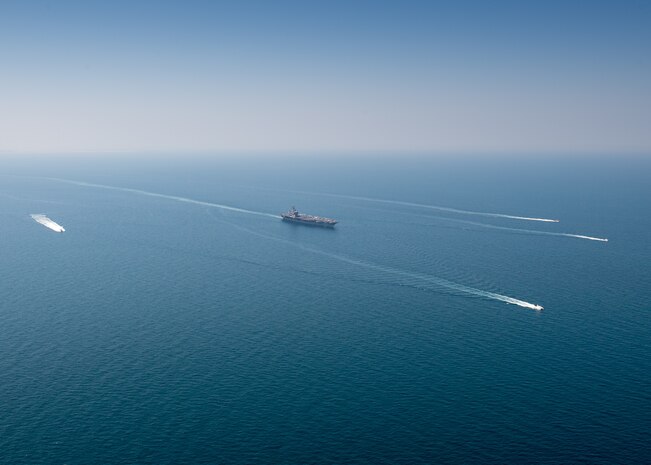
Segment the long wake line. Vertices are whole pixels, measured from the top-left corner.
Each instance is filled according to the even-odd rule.
[[[142,195],[173,200],[180,202],[188,203],[243,213],[269,217],[276,218],[280,218],[280,216],[267,213],[249,210],[216,203],[201,201],[183,197],[157,193],[136,189],[99,184],[49,177],[44,177],[40,179],[46,179],[59,182],[82,186],[127,192]]]
[[[463,293],[503,302],[538,311],[542,311],[544,307],[539,305],[508,296],[475,288],[450,281],[435,276],[412,272],[372,263],[316,249],[292,242],[273,236],[259,233],[229,222],[226,222],[230,225],[256,236],[289,244],[293,246],[309,252],[322,255],[354,265],[390,274],[403,276],[418,280],[444,288],[455,290]]]
[[[306,250],[316,253],[320,253],[327,256],[352,264],[388,273],[410,277],[434,284],[438,286],[455,290],[468,294],[482,297],[504,302],[508,304],[512,304],[542,312],[543,306],[531,303],[518,299],[504,295],[478,289],[433,276],[401,270],[362,261],[305,247],[300,247]]]
[[[512,215],[496,213],[471,211],[433,205],[402,201],[348,195],[329,193],[320,193],[297,191],[293,191],[299,193],[325,196],[372,202],[389,204],[424,208],[460,214],[483,216],[497,218],[503,218],[528,221],[532,221],[558,223],[559,219],[554,219],[530,217]]]
[[[458,223],[472,225],[492,229],[516,232],[529,234],[540,235],[554,236],[575,238],[589,240],[593,241],[608,242],[608,238],[603,238],[584,235],[568,233],[532,230],[519,228],[514,228],[499,226],[478,222],[442,217],[432,216],[432,218],[442,219],[446,221],[450,221]],[[422,217],[426,217],[423,214]]]

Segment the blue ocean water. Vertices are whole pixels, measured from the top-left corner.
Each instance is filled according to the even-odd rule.
[[[0,464],[127,464],[516,463],[649,463],[648,438],[651,427],[651,266],[651,161],[642,159],[427,159],[367,156],[360,158],[160,158],[4,160],[0,182]],[[287,224],[274,216],[294,205],[304,211],[340,220],[334,231]],[[555,224],[458,213],[351,197],[392,200],[472,211],[558,219]],[[29,217],[42,212],[67,229],[55,234]],[[544,306],[542,313],[492,298],[486,292]],[[64,180],[157,193],[168,197],[69,183]],[[608,243],[526,230],[609,238]],[[235,207],[263,214],[232,211],[209,204]]]

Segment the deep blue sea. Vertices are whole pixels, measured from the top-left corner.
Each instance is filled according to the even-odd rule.
[[[651,159],[614,157],[524,158],[511,157],[435,158],[367,155],[358,158],[242,157],[52,157],[0,160],[0,464],[420,464],[447,463],[636,464],[651,463]],[[334,230],[287,224],[275,216],[291,208],[340,220]],[[29,217],[42,212],[67,229],[56,234]],[[555,223],[472,214],[466,212],[558,219]],[[501,296],[544,307],[543,312],[504,301]],[[558,233],[607,238],[607,243]]]

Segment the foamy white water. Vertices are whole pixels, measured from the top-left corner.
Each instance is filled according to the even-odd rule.
[[[153,197],[162,198],[187,203],[216,208],[242,213],[269,217],[276,218],[280,218],[280,216],[267,213],[249,210],[226,205],[203,201],[177,196],[151,192],[137,189],[114,186],[77,181],[58,178],[41,178],[80,186],[120,191]]]
[[[60,225],[55,222],[43,214],[31,214],[30,216],[38,223],[56,232],[65,232],[65,229]]]
[[[571,237],[583,239],[595,241],[608,242],[608,238],[603,238],[574,234],[560,233],[568,237]]]

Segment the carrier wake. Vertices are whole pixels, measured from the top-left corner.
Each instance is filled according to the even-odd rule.
[[[280,216],[268,213],[249,210],[221,204],[197,200],[189,198],[158,193],[137,189],[113,186],[69,180],[60,178],[45,177],[40,179],[47,179],[53,181],[61,182],[80,186],[119,191],[141,195],[160,198],[215,208],[242,213],[269,217],[274,218],[280,218]]]

